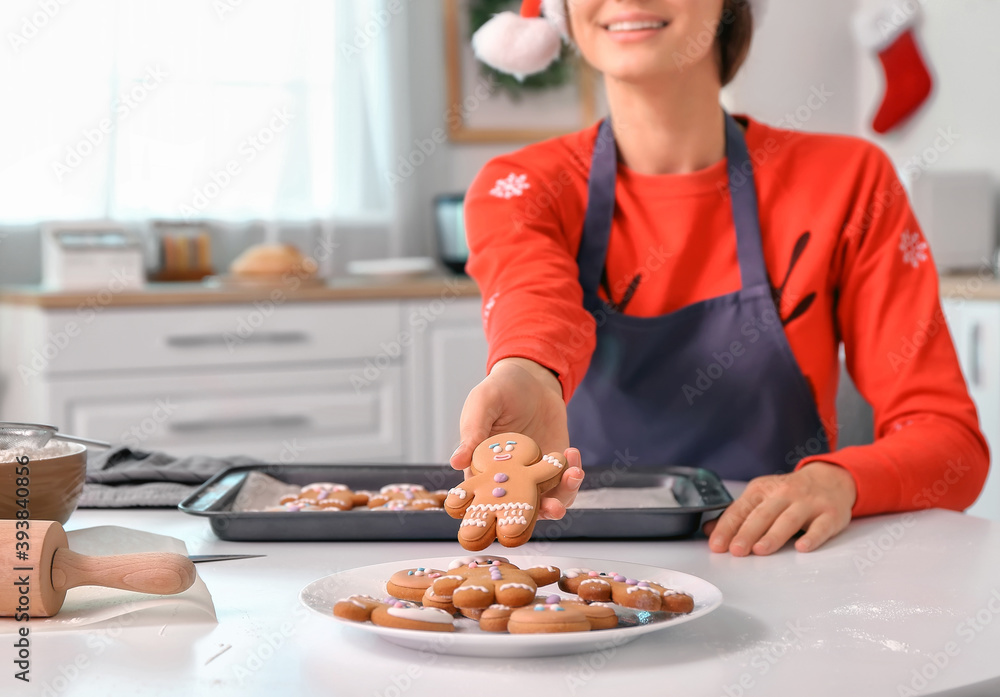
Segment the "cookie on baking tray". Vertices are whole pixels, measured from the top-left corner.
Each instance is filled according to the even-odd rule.
[[[452,615],[440,609],[425,607],[413,603],[391,599],[381,601],[366,595],[354,595],[339,601],[334,605],[333,614],[342,619],[357,622],[370,621],[379,626],[427,631],[450,632],[454,631],[454,619]]]
[[[282,497],[276,506],[264,509],[268,511],[281,511],[328,510],[345,511],[350,510],[356,506],[362,506],[368,502],[367,494],[352,491],[346,485],[326,482],[319,482],[302,486],[299,492],[289,494]]]
[[[542,495],[556,487],[567,464],[565,457],[559,453],[543,455],[537,443],[529,437],[516,433],[503,433],[485,440],[475,449],[466,480],[449,491],[443,507],[450,516],[462,519],[457,539],[462,546],[471,551],[482,551],[496,539],[504,546],[511,547],[522,545],[529,540],[537,520],[539,504]]]
[[[369,499],[367,504],[370,509],[395,511],[402,510],[416,510],[439,509],[447,496],[447,492],[441,491],[431,492],[421,485],[400,483],[383,486],[377,494],[373,494]]]
[[[650,581],[632,579],[614,572],[599,572],[589,569],[576,568],[565,570],[559,581],[559,587],[567,592],[576,594],[580,599],[588,602],[599,601],[610,601],[622,606],[634,609],[650,611],[659,611],[684,614],[690,613],[694,608],[693,598],[688,594],[668,588]]]

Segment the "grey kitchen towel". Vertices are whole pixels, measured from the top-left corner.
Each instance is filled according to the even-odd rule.
[[[230,467],[260,463],[261,461],[245,456],[218,458],[203,456],[176,457],[165,453],[134,450],[126,446],[116,446],[102,453],[88,453],[87,477],[79,508],[167,507],[174,507],[212,476]]]

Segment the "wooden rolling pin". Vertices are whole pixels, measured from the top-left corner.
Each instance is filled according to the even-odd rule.
[[[196,577],[195,565],[185,556],[171,553],[148,553],[107,556],[85,556],[69,550],[66,533],[58,522],[31,520],[27,539],[19,539],[17,521],[3,520],[0,524],[0,616],[15,617],[26,614],[30,617],[48,617],[56,614],[62,606],[68,589],[80,586],[100,586],[151,594],[168,595],[180,593],[192,585]]]

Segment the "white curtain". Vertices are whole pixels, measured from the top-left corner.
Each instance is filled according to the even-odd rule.
[[[385,177],[392,145],[388,23],[404,20],[386,9],[402,3],[374,0],[5,0],[1,10],[0,85],[5,102],[0,124],[0,225],[54,220],[107,218],[126,221],[151,219],[276,220],[345,219],[390,220],[391,200]]]

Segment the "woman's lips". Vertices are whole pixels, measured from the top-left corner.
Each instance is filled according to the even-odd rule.
[[[512,455],[508,453],[502,453],[498,455],[495,455],[494,459],[499,461],[511,459]]]
[[[623,43],[642,41],[654,36],[669,26],[669,22],[662,21],[656,22],[642,20],[644,21],[617,21],[604,26],[605,31],[612,40]]]

